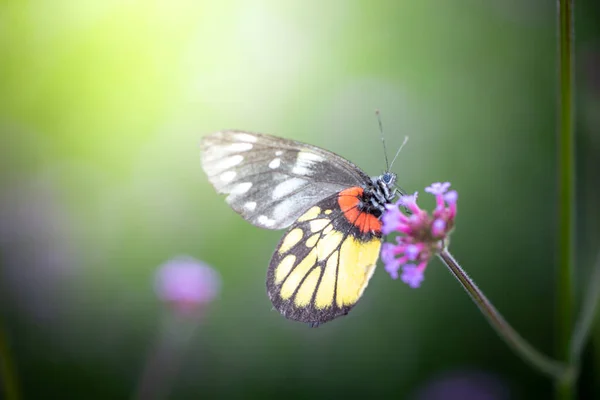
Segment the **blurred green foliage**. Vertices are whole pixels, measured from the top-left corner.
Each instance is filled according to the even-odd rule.
[[[494,375],[510,389],[513,398],[549,398],[551,383],[525,366],[495,334],[459,286],[436,260],[429,268],[422,289],[412,290],[378,269],[358,306],[347,316],[315,329],[285,319],[273,310],[265,292],[266,267],[281,232],[262,231],[239,218],[212,189],[200,168],[198,143],[201,136],[226,127],[279,135],[315,144],[341,154],[374,176],[385,167],[374,111],[381,109],[389,148],[396,148],[407,134],[411,138],[394,168],[403,189],[420,191],[431,182],[448,180],[459,193],[459,213],[451,250],[509,321],[529,340],[547,353],[552,350],[554,270],[555,33],[554,2],[532,1],[299,1],[109,1],[99,2],[57,0],[25,2],[5,1],[0,4],[0,218],[2,321],[12,347],[24,398],[127,398],[132,394],[164,309],[154,295],[152,281],[156,267],[173,256],[186,253],[216,267],[224,278],[220,299],[213,304],[191,344],[174,387],[173,398],[327,398],[349,396],[404,398],[446,371],[477,370]],[[599,33],[590,15],[580,18],[588,38]],[[583,130],[598,135],[598,125]]]

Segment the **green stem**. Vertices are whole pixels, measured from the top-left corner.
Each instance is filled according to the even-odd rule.
[[[558,264],[557,279],[556,317],[557,331],[556,353],[558,358],[565,361],[571,361],[569,352],[570,338],[572,332],[574,299],[573,292],[573,270],[575,263],[575,148],[574,125],[574,110],[573,93],[574,89],[573,68],[574,62],[573,45],[574,39],[573,16],[574,0],[558,0],[558,27],[559,103],[558,158],[558,211],[557,232],[558,236],[557,251],[557,260]],[[575,398],[574,379],[564,379],[556,381],[556,399],[567,400]]]
[[[571,375],[571,371],[562,363],[554,360],[541,353],[525,340],[503,317],[496,309],[474,282],[460,266],[446,248],[440,252],[439,257],[449,269],[454,276],[461,284],[499,335],[511,346],[516,353],[538,370],[547,375],[553,378],[557,378]]]
[[[4,395],[7,400],[15,400],[19,399],[18,387],[15,369],[12,360],[9,349],[9,346],[2,330],[0,328],[0,381],[4,383]]]
[[[200,306],[194,314],[189,313],[181,314],[175,310],[164,315],[160,335],[154,348],[149,355],[139,380],[137,389],[133,399],[143,400],[148,399],[161,399],[170,398],[170,392],[180,369],[193,336],[199,325],[204,310]]]
[[[592,325],[600,307],[600,251],[594,266],[585,298],[582,305],[581,314],[577,321],[571,342],[570,349],[570,361],[572,365],[578,365],[580,361],[581,355],[590,333]]]

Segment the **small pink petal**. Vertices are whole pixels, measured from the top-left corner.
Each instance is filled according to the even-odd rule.
[[[447,222],[442,219],[437,219],[433,222],[432,227],[432,235],[437,237],[438,236],[442,236],[445,232],[446,227],[446,223]]]
[[[458,195],[457,191],[454,190],[449,192],[444,195],[444,200],[445,200],[447,204],[452,205],[450,204],[455,204],[457,201]]]
[[[450,182],[443,182],[445,183],[436,182],[425,188],[425,191],[431,194],[436,195],[442,195],[447,192],[447,191],[450,186]]]

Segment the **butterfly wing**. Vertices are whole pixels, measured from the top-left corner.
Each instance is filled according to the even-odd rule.
[[[323,199],[348,187],[364,185],[370,179],[358,167],[338,155],[312,145],[273,136],[242,131],[226,130],[203,137],[201,145],[202,165],[211,183],[219,193],[227,194],[226,202],[244,218],[256,226],[271,229],[280,229],[288,227],[306,210]]]
[[[373,215],[359,210],[358,206],[363,189],[359,187],[353,187],[324,199],[304,213],[289,229],[281,240],[271,260],[267,276],[267,290],[274,307],[287,318],[316,325],[329,321],[339,316],[346,315],[359,300],[374,271],[381,244],[381,222]]]

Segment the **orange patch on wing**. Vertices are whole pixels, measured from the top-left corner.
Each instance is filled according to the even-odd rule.
[[[381,231],[381,223],[378,218],[371,214],[362,211],[357,209],[364,191],[359,187],[351,187],[340,192],[338,196],[338,203],[347,220],[358,228],[364,233],[374,231],[378,233]]]

